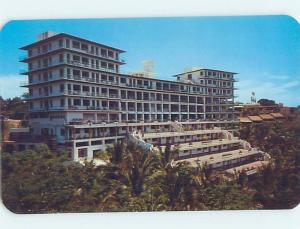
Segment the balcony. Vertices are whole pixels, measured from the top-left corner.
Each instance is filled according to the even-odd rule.
[[[111,56],[107,55],[103,55],[100,53],[99,52],[97,56],[97,53],[87,49],[82,49],[79,47],[67,47],[64,45],[62,46],[58,46],[50,49],[44,50],[42,50],[42,52],[32,56],[24,55],[20,56],[18,60],[23,61],[29,58],[37,57],[60,49],[66,49],[71,50],[85,54],[93,55],[93,56],[102,58],[113,61],[116,61],[122,64],[126,63],[124,59],[119,59],[119,57]]]
[[[20,82],[19,86],[22,87],[26,86],[30,84],[28,81],[23,81],[21,82]]]
[[[20,69],[19,72],[19,74],[24,75],[26,75],[28,71],[24,69]]]
[[[22,55],[20,56],[19,57],[19,61],[21,62],[27,59],[28,57],[28,55]]]
[[[110,96],[106,93],[98,93],[92,92],[82,91],[70,90],[66,93],[70,95],[76,95],[85,96],[98,97],[107,98]]]
[[[119,98],[121,97],[117,94],[109,94],[109,98]]]

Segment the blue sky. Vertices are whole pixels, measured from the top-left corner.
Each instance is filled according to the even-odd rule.
[[[19,47],[35,41],[38,34],[46,31],[65,32],[101,43],[118,47],[127,51],[121,56],[128,63],[120,68],[123,73],[141,69],[143,60],[155,60],[156,78],[173,79],[172,75],[182,72],[186,67],[203,67],[238,72],[237,101],[249,102],[251,91],[256,92],[257,99],[264,98],[273,99],[277,101],[292,106],[300,105],[300,31],[299,25],[293,18],[286,16],[245,16],[243,17],[191,17],[169,18],[101,19],[55,20],[39,20],[11,21],[4,26],[0,33],[0,95],[5,98],[21,95],[24,91],[19,85],[21,81],[26,81],[25,76],[19,76],[19,69],[25,69],[26,65],[18,62],[19,56],[26,54]]]

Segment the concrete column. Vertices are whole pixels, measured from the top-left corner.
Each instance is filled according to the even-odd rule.
[[[72,160],[74,161],[78,161],[78,148],[77,150],[75,141],[73,141],[72,150]]]
[[[87,161],[91,161],[93,158],[93,151],[90,146],[89,148],[88,146],[87,151]]]

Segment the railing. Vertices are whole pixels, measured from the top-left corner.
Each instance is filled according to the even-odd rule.
[[[30,83],[26,81],[22,81],[22,83],[21,81],[19,85],[22,86],[20,87],[28,85]]]
[[[20,69],[19,72],[19,74],[26,74],[27,72],[28,71],[24,69]]]
[[[62,46],[57,46],[57,47],[45,50],[40,53],[31,56],[25,55],[20,56],[19,59],[21,61],[26,59],[29,58],[37,57],[51,52],[56,50],[64,48],[67,49],[72,50],[86,54],[84,53],[86,53],[93,56],[98,57],[104,58],[108,60],[111,60],[120,62],[125,63],[125,61],[124,59],[120,59],[112,56],[105,55],[101,55],[101,52],[97,54],[100,54],[98,55],[97,56],[96,52],[92,52],[91,50],[85,50],[78,48],[73,47],[71,48],[64,45]]]
[[[28,55],[23,55],[19,56],[19,61],[23,61],[28,58]]]

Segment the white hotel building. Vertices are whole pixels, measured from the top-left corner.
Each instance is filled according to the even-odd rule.
[[[168,142],[174,144],[181,143],[206,141],[221,138],[227,135],[228,131],[233,132],[237,129],[239,123],[233,108],[234,102],[234,72],[209,69],[200,69],[175,75],[177,81],[171,81],[125,74],[120,73],[120,66],[126,63],[119,56],[125,51],[64,33],[55,34],[48,32],[41,35],[38,41],[20,48],[28,53],[21,61],[28,64],[28,70],[21,73],[28,76],[28,81],[23,86],[29,89],[28,97],[30,117],[29,124],[33,135],[37,136],[44,135],[55,136],[57,142],[72,147],[73,160],[92,159],[94,153],[103,150],[117,141],[123,139],[136,130],[140,131],[145,141],[154,144],[164,145]],[[220,154],[225,150],[237,149],[237,139],[221,144],[215,144],[211,147],[217,146]],[[206,147],[207,152],[199,151],[203,146],[193,149],[195,155],[211,152],[210,146]],[[187,155],[192,156],[191,151],[183,150],[178,157],[183,159]],[[165,133],[165,135],[158,138],[158,133]],[[178,132],[178,125],[182,130]]]

